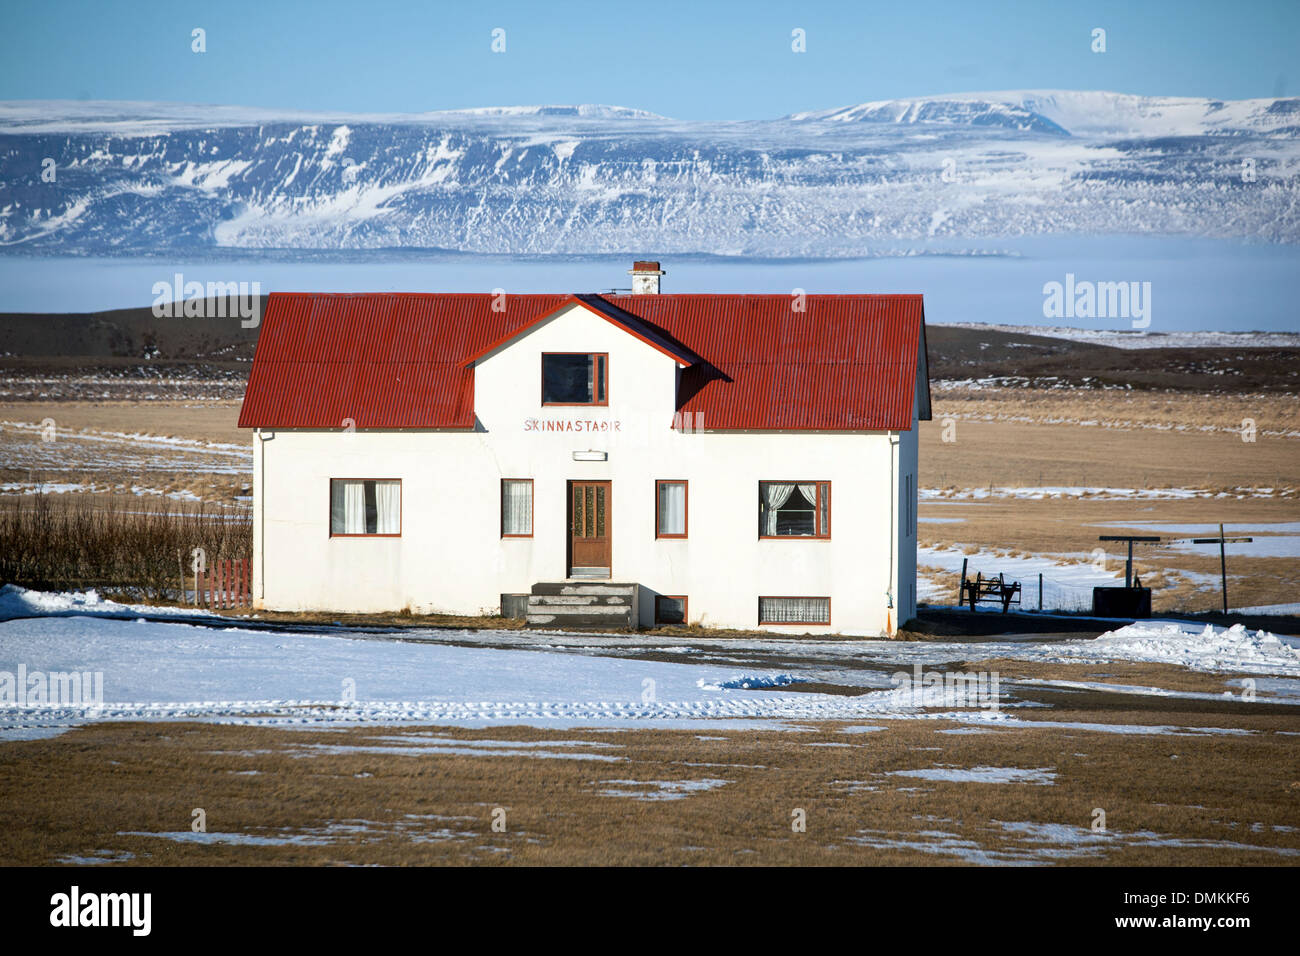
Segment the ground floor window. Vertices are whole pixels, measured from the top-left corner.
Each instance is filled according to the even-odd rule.
[[[783,537],[787,536],[830,537],[830,481],[781,482],[775,481],[759,481],[759,537]]]
[[[759,597],[759,624],[785,624],[789,623],[830,624],[830,597]]]
[[[655,605],[655,624],[687,624],[687,596],[657,595]]]
[[[666,537],[687,537],[687,515],[688,483],[683,480],[661,480],[656,482],[656,536],[661,538]]]
[[[401,526],[401,482],[397,479],[331,479],[330,512],[330,536],[386,535],[399,536]]]
[[[507,537],[525,537],[533,535],[533,481],[529,479],[503,479],[501,485],[501,518],[502,536]]]

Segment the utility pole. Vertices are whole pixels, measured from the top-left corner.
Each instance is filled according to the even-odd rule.
[[[1253,537],[1239,537],[1225,538],[1223,524],[1219,522],[1219,536],[1212,538],[1197,538],[1187,539],[1194,544],[1219,544],[1221,563],[1221,573],[1222,603],[1223,613],[1228,613],[1228,600],[1226,586],[1226,543],[1248,543],[1253,542]]]

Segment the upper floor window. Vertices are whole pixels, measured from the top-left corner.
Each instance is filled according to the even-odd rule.
[[[830,481],[792,482],[759,481],[759,537],[797,536],[826,538],[830,536]]]
[[[542,353],[542,404],[547,405],[608,405],[608,353]]]
[[[330,536],[361,536],[366,535],[399,536],[401,529],[401,480],[331,479],[330,498]]]

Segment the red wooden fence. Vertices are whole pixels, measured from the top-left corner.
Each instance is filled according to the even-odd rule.
[[[215,609],[245,607],[251,605],[251,560],[225,558],[212,562],[205,574],[200,576],[198,590],[199,602]]]

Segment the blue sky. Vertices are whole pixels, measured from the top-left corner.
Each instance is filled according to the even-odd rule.
[[[965,91],[1034,88],[1103,89],[1132,93],[1240,98],[1300,94],[1300,3],[1295,0],[1164,0],[1072,3],[975,0],[916,3],[836,2],[572,2],[397,2],[393,0],[286,2],[112,2],[108,0],[4,0],[0,38],[0,99],[122,99],[234,104],[314,110],[407,112],[472,106],[587,102],[631,106],[685,119],[750,119],[878,99]],[[191,29],[206,30],[207,53],[191,53]],[[806,30],[807,53],[791,52],[791,30]],[[1092,29],[1106,29],[1106,53],[1091,52]],[[505,53],[491,52],[493,29],[505,29]]]

